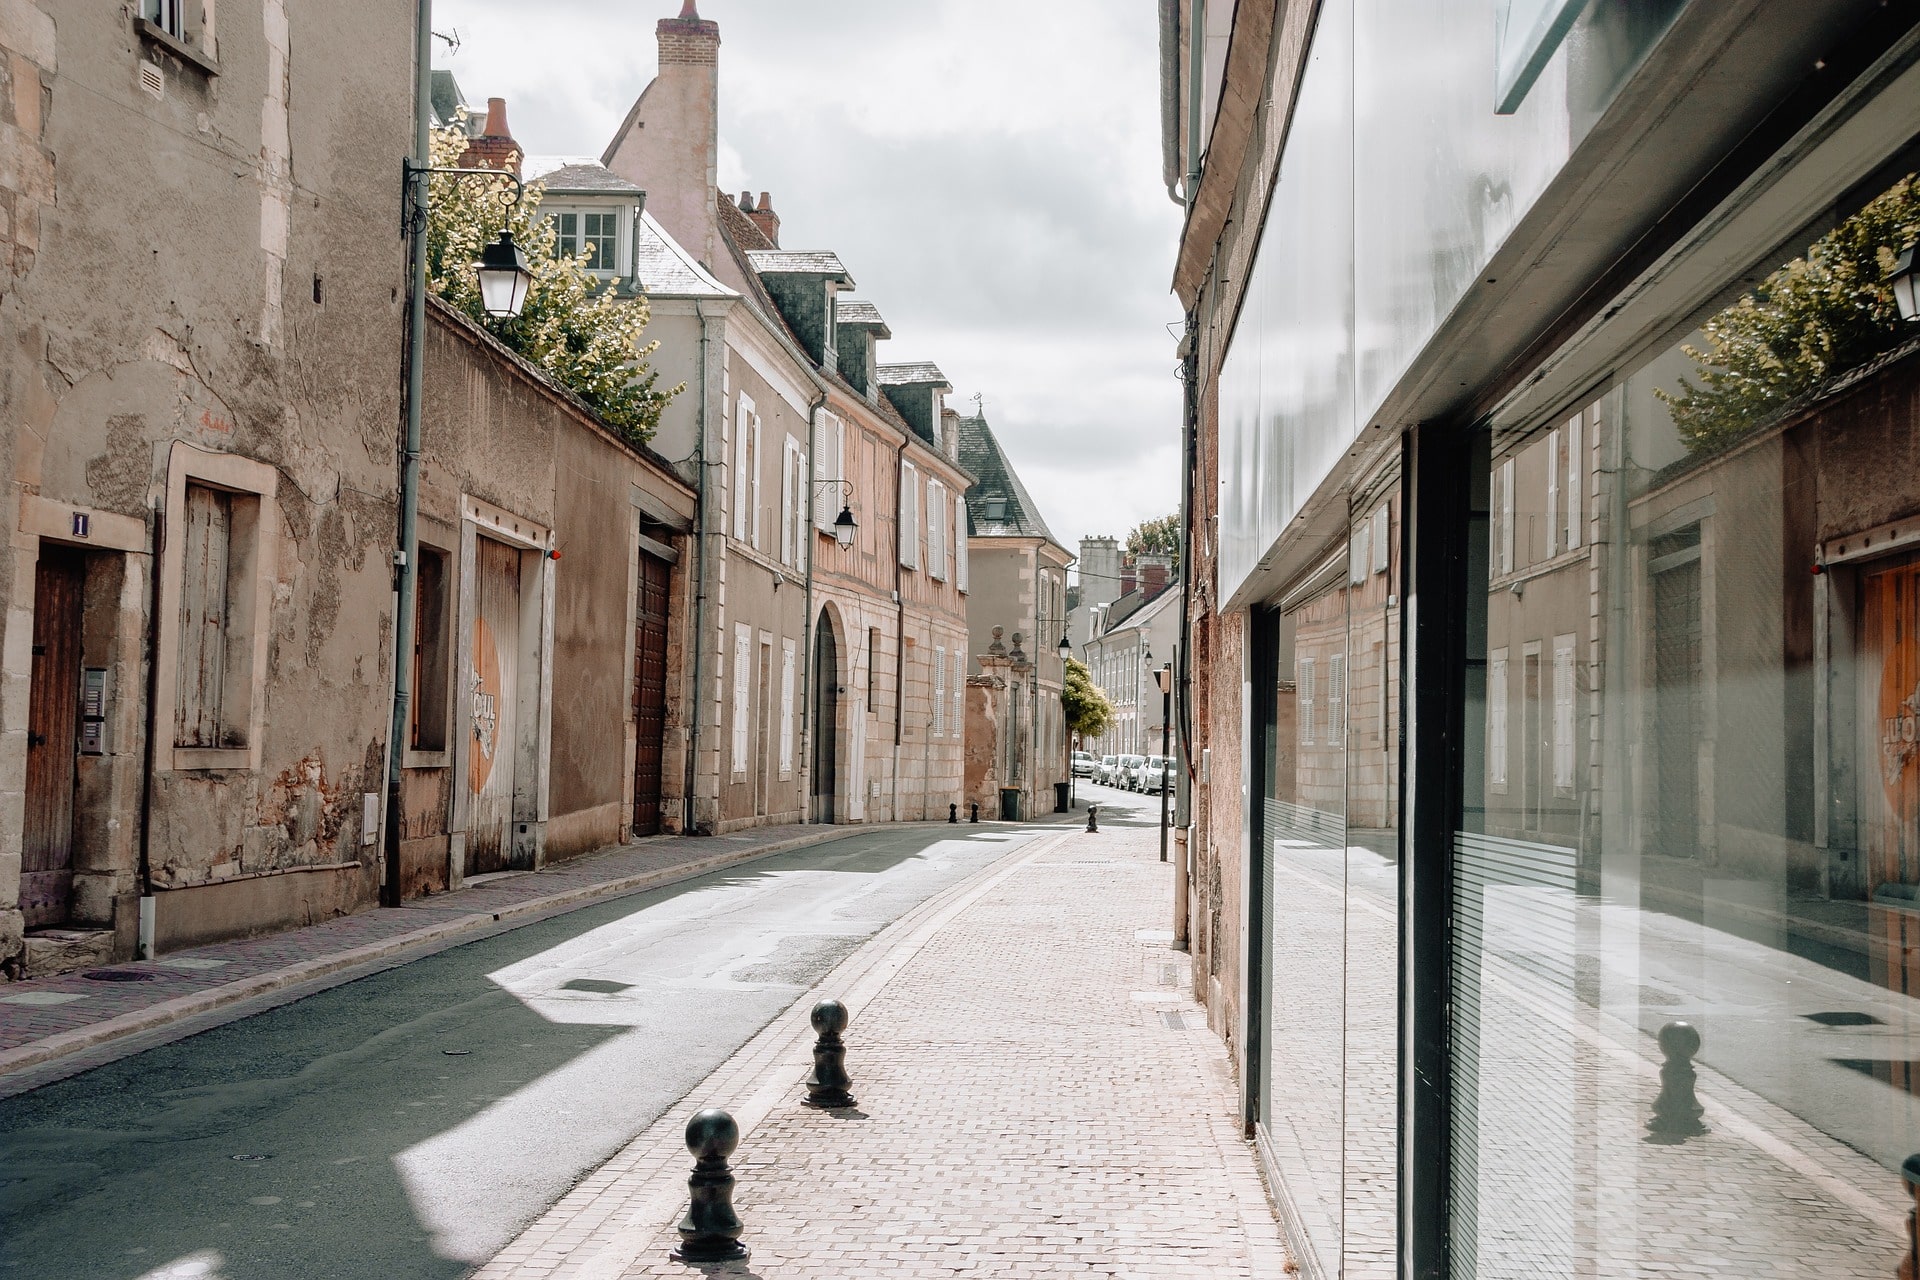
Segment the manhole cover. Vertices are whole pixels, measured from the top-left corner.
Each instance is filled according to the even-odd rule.
[[[99,982],[142,982],[154,980],[155,976],[152,972],[123,970],[97,970],[85,972],[82,976],[86,979]]]

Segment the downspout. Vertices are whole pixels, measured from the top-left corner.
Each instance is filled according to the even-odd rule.
[[[899,496],[903,493],[905,436],[896,451],[895,491],[896,495],[896,544],[893,556],[894,589],[893,596],[896,615],[896,669],[895,710],[892,754],[893,810],[894,821],[900,820],[900,758],[903,733],[905,680],[904,661],[904,622],[903,571],[898,552],[902,544],[903,526]],[[913,536],[918,537],[919,506],[916,502],[916,526]]]
[[[1200,406],[1199,377],[1199,297],[1188,311],[1182,348],[1183,407],[1181,520],[1178,564],[1181,580],[1179,639],[1175,655],[1174,699],[1181,766],[1176,772],[1175,837],[1176,857],[1173,914],[1173,948],[1180,951],[1190,950],[1192,847],[1191,787],[1197,775],[1192,752],[1191,683],[1193,560],[1192,556],[1194,475],[1197,465]],[[1187,166],[1183,186],[1189,226],[1200,181],[1200,113],[1204,67],[1205,0],[1191,0],[1188,70]]]
[[[703,658],[707,641],[707,523],[711,506],[709,499],[709,471],[705,450],[709,429],[709,349],[712,342],[708,315],[702,302],[695,299],[695,314],[700,327],[698,358],[699,401],[693,462],[697,479],[696,510],[693,527],[695,592],[692,642],[691,703],[684,774],[682,834],[696,834],[696,792],[700,734],[706,703],[702,685]]]
[[[427,250],[424,220],[428,206],[430,151],[432,0],[416,0],[415,85],[413,167],[402,222],[409,239],[410,296],[406,336],[406,399],[401,461],[392,719],[387,747],[388,786],[382,900],[389,907],[400,905],[401,789],[405,734],[409,726],[417,587],[418,511],[427,279]]]
[[[827,387],[822,382],[819,396],[809,410],[807,459],[803,469],[807,485],[805,495],[796,494],[796,501],[805,503],[804,533],[800,553],[805,555],[804,608],[800,684],[802,739],[799,749],[799,760],[805,763],[804,769],[796,769],[796,774],[804,772],[809,780],[808,794],[802,800],[808,810],[806,822],[815,821],[811,811],[812,775],[812,743],[819,728],[814,722],[815,709],[810,694],[814,651],[815,550],[818,544],[816,520],[818,498],[813,479],[814,460],[817,456],[819,417],[828,399]],[[849,662],[852,655],[849,637]]]
[[[152,883],[151,860],[151,835],[154,781],[157,757],[156,737],[158,730],[157,689],[160,606],[159,578],[165,545],[164,498],[154,502],[149,592],[150,610],[146,637],[147,661],[145,733],[145,776],[142,794],[137,868],[140,894],[137,923],[137,959],[153,959],[155,955],[156,925],[156,900]]]

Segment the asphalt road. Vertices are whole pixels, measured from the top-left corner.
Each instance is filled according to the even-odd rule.
[[[1045,829],[880,829],[548,919],[402,963],[272,1010],[218,1026],[0,1102],[0,1275],[107,1280],[197,1275],[218,1280],[406,1280],[463,1276],[666,1110],[849,953],[898,916]],[[1115,806],[1105,819],[1157,820],[1157,802],[1081,782],[1081,795]]]

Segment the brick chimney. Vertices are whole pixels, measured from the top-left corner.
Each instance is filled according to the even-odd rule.
[[[1133,557],[1128,556],[1123,559],[1120,570],[1120,595],[1124,596],[1132,592],[1137,584],[1136,566]]]
[[[752,204],[743,192],[741,208],[772,244],[775,249],[779,247],[780,218],[773,208],[769,192],[761,191],[757,207]]]
[[[1171,580],[1171,558],[1163,555],[1141,555],[1136,558],[1136,567],[1144,599],[1150,602],[1166,590]]]
[[[642,93],[601,158],[610,170],[648,191],[647,210],[677,242],[699,261],[712,267],[720,256],[717,195],[719,25],[699,17],[695,0],[685,0],[678,17],[662,19],[657,23],[658,74]]]
[[[507,120],[505,98],[491,96],[488,100],[488,110],[485,124],[479,136],[473,138],[457,162],[461,168],[490,168],[509,171],[517,176],[521,174],[522,151],[511,135]]]

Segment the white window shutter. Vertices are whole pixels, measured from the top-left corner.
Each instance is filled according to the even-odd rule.
[[[743,393],[738,400],[733,427],[733,471],[731,491],[733,510],[733,535],[737,540],[748,541],[750,502],[749,476],[750,472],[750,445],[751,425],[754,413],[752,400]]]
[[[1565,545],[1570,550],[1580,548],[1583,540],[1583,496],[1587,485],[1585,459],[1583,448],[1582,417],[1576,414],[1567,425],[1568,447],[1568,482],[1565,501],[1567,516]]]
[[[794,456],[796,451],[795,444],[791,437],[786,437],[782,470],[782,490],[780,514],[780,539],[779,558],[782,564],[792,565],[795,558],[793,518],[794,504],[796,499],[795,484],[796,479]]]
[[[747,770],[749,710],[748,705],[749,671],[751,652],[751,632],[746,624],[736,624],[735,629],[731,739],[731,772],[743,775]]]
[[[1563,467],[1561,448],[1562,434],[1558,428],[1549,431],[1546,449],[1548,465],[1548,478],[1546,500],[1546,545],[1544,551],[1546,559],[1554,556],[1559,551],[1560,502]]]
[[[1574,783],[1575,761],[1574,711],[1575,699],[1574,637],[1570,635],[1556,637],[1553,672],[1553,786],[1559,790],[1570,790]]]
[[[898,522],[899,540],[899,563],[910,568],[919,568],[919,543],[920,537],[917,469],[911,463],[903,463],[901,469]]]
[[[926,514],[927,518],[927,545],[928,571],[935,579],[944,580],[946,576],[946,548],[945,529],[946,509],[944,484],[930,477],[927,482]]]
[[[967,516],[964,494],[955,494],[955,524],[954,528],[957,588],[964,593],[969,590],[968,565],[968,543]]]
[[[791,774],[794,766],[796,655],[795,641],[786,638],[783,642],[781,688],[780,737],[780,769],[783,774]]]
[[[1308,657],[1298,660],[1296,690],[1296,712],[1300,743],[1304,745],[1315,744],[1314,660]]]
[[[830,462],[833,452],[833,430],[835,419],[824,411],[820,414],[815,433],[816,439],[812,473],[814,484],[812,507],[814,527],[824,532],[830,531],[833,518],[838,508],[829,509],[829,504],[836,495],[836,490],[829,482],[834,479]]]
[[[1488,734],[1488,779],[1490,784],[1504,788],[1507,781],[1508,733],[1507,649],[1495,649],[1492,654],[1489,665],[1487,698],[1489,719]]]
[[[752,416],[749,467],[750,494],[748,511],[749,533],[748,540],[756,550],[761,549],[763,521],[761,517],[761,476],[763,465],[761,418],[756,412]]]

